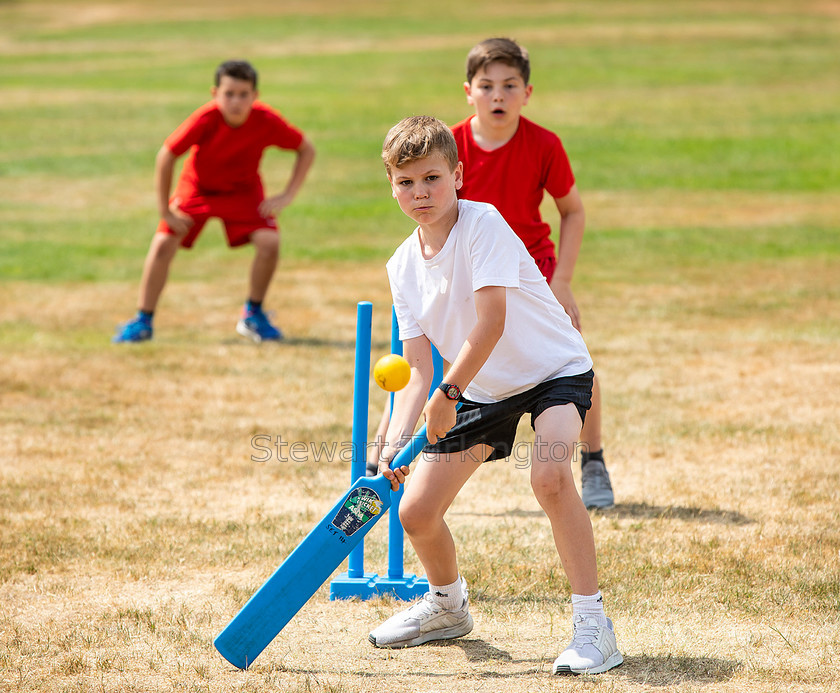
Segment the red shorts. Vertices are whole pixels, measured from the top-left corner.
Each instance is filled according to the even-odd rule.
[[[550,283],[556,268],[557,260],[555,256],[551,255],[534,259],[540,271],[546,279],[547,282]]]
[[[229,247],[234,247],[243,245],[249,242],[251,234],[258,230],[278,230],[275,217],[264,217],[259,214],[258,207],[264,198],[261,189],[244,193],[204,194],[197,191],[176,191],[169,203],[176,198],[181,198],[178,207],[193,219],[193,225],[181,241],[181,247],[191,248],[208,220],[213,217],[219,218],[223,223]],[[159,233],[175,234],[165,222],[161,221],[157,229]]]

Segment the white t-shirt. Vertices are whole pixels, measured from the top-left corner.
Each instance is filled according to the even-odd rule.
[[[449,364],[454,361],[477,320],[473,292],[487,286],[506,286],[506,315],[504,332],[488,359],[463,394],[468,399],[483,403],[500,401],[554,378],[585,373],[592,367],[592,361],[582,338],[557,300],[522,242],[492,205],[460,200],[458,219],[440,252],[432,259],[423,259],[418,227],[398,248],[386,265],[402,341],[425,335]]]

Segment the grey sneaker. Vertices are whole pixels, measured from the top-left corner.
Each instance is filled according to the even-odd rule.
[[[447,610],[434,601],[430,593],[426,593],[422,598],[407,609],[393,616],[371,632],[368,639],[375,646],[381,648],[400,648],[416,646],[430,641],[451,639],[467,635],[473,629],[473,619],[469,613],[467,597],[460,609],[455,611]]]
[[[600,625],[596,619],[579,614],[574,621],[574,635],[571,643],[556,659],[553,666],[553,674],[558,675],[597,674],[605,672],[623,663],[623,658],[618,649],[611,620],[607,619],[607,627]]]
[[[582,468],[582,500],[587,509],[597,508],[604,509],[614,507],[614,495],[609,474],[603,461],[591,458]]]

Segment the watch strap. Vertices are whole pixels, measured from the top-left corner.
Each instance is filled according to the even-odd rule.
[[[461,390],[457,385],[453,384],[445,383],[441,383],[438,388],[443,392],[447,399],[454,401],[460,400],[461,395]]]

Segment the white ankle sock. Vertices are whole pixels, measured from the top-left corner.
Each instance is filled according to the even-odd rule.
[[[573,616],[581,615],[594,618],[602,625],[607,625],[607,621],[603,606],[603,599],[600,591],[593,595],[580,595],[572,594],[572,600]]]
[[[437,586],[430,583],[429,588],[431,594],[434,601],[444,608],[453,611],[458,610],[464,605],[465,596],[460,575],[455,582],[447,585]]]

